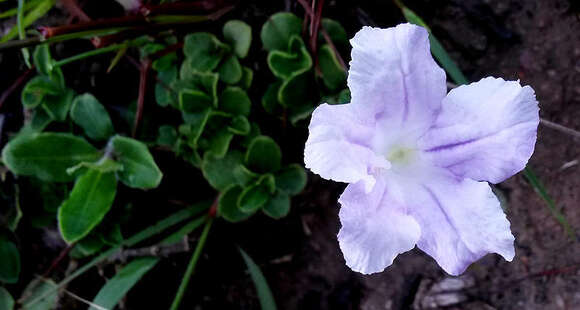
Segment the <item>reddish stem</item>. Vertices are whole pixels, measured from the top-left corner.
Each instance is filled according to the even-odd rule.
[[[62,250],[58,257],[54,259],[50,266],[42,276],[42,278],[47,278],[50,274],[60,263],[68,254],[72,249],[76,243],[72,243]]]
[[[0,97],[0,108],[2,107],[4,103],[13,92],[20,87],[23,83],[27,81],[33,72],[35,72],[35,68],[33,67],[26,71],[20,76],[16,79],[14,83],[7,89],[4,91]]]
[[[137,132],[138,126],[143,114],[143,110],[144,106],[147,88],[148,74],[150,70],[151,66],[151,62],[148,58],[142,62],[140,70],[140,79],[139,92],[137,104],[137,108],[132,132],[132,136],[135,137]]]

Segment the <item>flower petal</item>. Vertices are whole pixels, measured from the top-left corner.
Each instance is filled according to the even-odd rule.
[[[368,144],[373,134],[374,126],[374,119],[370,122],[361,118],[356,108],[352,104],[338,105],[321,104],[313,113],[309,128],[310,134],[305,145],[304,158],[305,166],[324,178],[347,183],[355,183],[361,180],[364,181],[366,192],[370,191],[375,183],[375,178],[372,174],[376,168],[389,168],[390,164],[384,157],[378,156],[369,148]]]
[[[365,274],[380,272],[390,265],[398,254],[411,250],[415,245],[421,233],[421,229],[416,221],[405,213],[401,205],[391,199],[383,181],[379,178],[376,185],[369,194],[365,193],[363,184],[359,183],[349,185],[339,199],[341,206],[339,215],[342,226],[338,235],[339,244],[347,264],[352,270]]]
[[[409,24],[402,24],[392,28],[384,29],[368,27],[363,27],[351,41],[353,47],[348,78],[348,85],[350,89],[353,103],[363,105],[370,109],[379,117],[386,117],[393,123],[402,124],[408,122],[407,126],[420,126],[426,128],[430,126],[439,110],[446,93],[446,80],[445,73],[434,61],[429,49],[428,33],[424,28]]]
[[[420,139],[419,145],[435,165],[447,168],[458,176],[498,183],[510,177],[524,168],[533,152],[537,134],[537,127],[539,123],[538,106],[533,89],[529,86],[521,87],[519,82],[490,77],[468,85],[461,86],[451,91],[444,100],[442,111],[433,127]]]
[[[486,182],[479,182],[468,179],[458,179],[453,175],[445,170],[439,169],[440,174],[431,176],[422,183],[412,186],[398,184],[402,187],[410,215],[414,217],[420,225],[422,233],[417,245],[421,249],[434,258],[445,271],[452,275],[460,275],[472,263],[488,253],[498,253],[510,262],[514,256],[514,238],[510,231],[510,224],[502,210],[498,200]]]

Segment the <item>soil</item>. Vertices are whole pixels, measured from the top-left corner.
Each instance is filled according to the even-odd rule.
[[[507,206],[506,212],[516,239],[516,257],[510,264],[496,255],[488,255],[470,267],[462,277],[453,278],[445,274],[429,256],[416,249],[399,256],[391,267],[381,273],[367,276],[352,272],[345,265],[336,238],[339,228],[337,199],[345,186],[310,174],[307,189],[293,200],[292,212],[286,219],[275,221],[259,215],[246,222],[233,225],[218,220],[213,228],[205,250],[184,300],[183,309],[260,309],[255,289],[237,250],[238,246],[247,251],[261,268],[271,287],[279,309],[361,309],[365,310],[418,309],[580,309],[580,249],[578,241],[570,239],[521,173],[499,185]],[[518,80],[534,88],[541,107],[540,117],[580,131],[580,6],[573,0],[526,0],[436,1],[418,0],[405,3],[422,17],[472,81],[489,75]],[[536,151],[529,164],[546,186],[557,205],[577,234],[580,228],[580,139],[540,125]],[[165,259],[130,292],[124,304],[125,309],[165,309],[170,304],[191,253],[181,253]],[[164,184],[160,191],[144,194],[136,191],[133,212],[145,209],[138,222],[153,222],[168,199],[193,202],[199,197],[191,197],[191,186],[195,186],[196,195],[206,198],[207,188],[187,181],[199,177],[199,171],[176,166],[171,155],[156,154],[168,179],[175,178],[175,184]],[[340,20],[351,37],[363,25],[390,27],[403,21],[397,8],[388,1],[368,1],[327,1],[323,15]],[[100,91],[103,98],[117,98],[118,81],[129,81],[120,97],[127,101],[134,99],[138,85],[134,68],[125,62],[110,76],[105,75],[106,58],[98,58],[67,70],[78,81],[72,86],[79,91]],[[35,268],[26,274],[40,273],[63,247],[57,242],[50,249],[46,244],[48,230],[19,232],[24,254],[35,255],[26,262]],[[259,1],[242,5],[233,14],[254,26],[255,34],[268,15],[280,10],[289,9],[300,14],[304,12],[292,1],[280,2]],[[287,161],[300,161],[306,133],[304,129],[282,132],[272,129],[271,134],[283,138],[284,156]],[[67,289],[91,299],[105,280],[96,270],[73,282]],[[19,56],[6,54],[0,62],[7,72],[22,72],[7,60]],[[0,78],[3,90],[17,74],[4,74]],[[70,299],[61,305],[64,310],[82,306]],[[253,60],[255,68],[263,65],[264,53]],[[113,266],[102,266],[100,270],[106,274],[113,270]],[[174,210],[175,206],[164,208],[163,214]],[[257,81],[271,79],[258,76]]]

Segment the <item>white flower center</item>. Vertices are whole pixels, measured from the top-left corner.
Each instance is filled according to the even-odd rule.
[[[389,162],[394,166],[407,166],[415,160],[417,156],[417,150],[413,148],[405,147],[394,147],[387,153],[386,157]]]

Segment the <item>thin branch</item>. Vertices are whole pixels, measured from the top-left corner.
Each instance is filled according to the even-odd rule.
[[[563,133],[571,136],[577,139],[580,139],[580,131],[575,130],[556,123],[554,122],[549,121],[545,119],[541,118],[540,123],[546,127],[550,128]]]
[[[145,96],[146,98],[148,76],[151,66],[151,62],[148,58],[142,62],[140,70],[140,77],[139,92],[138,97],[137,106],[132,134],[134,138],[136,135],[139,123],[142,118],[145,101]]]

